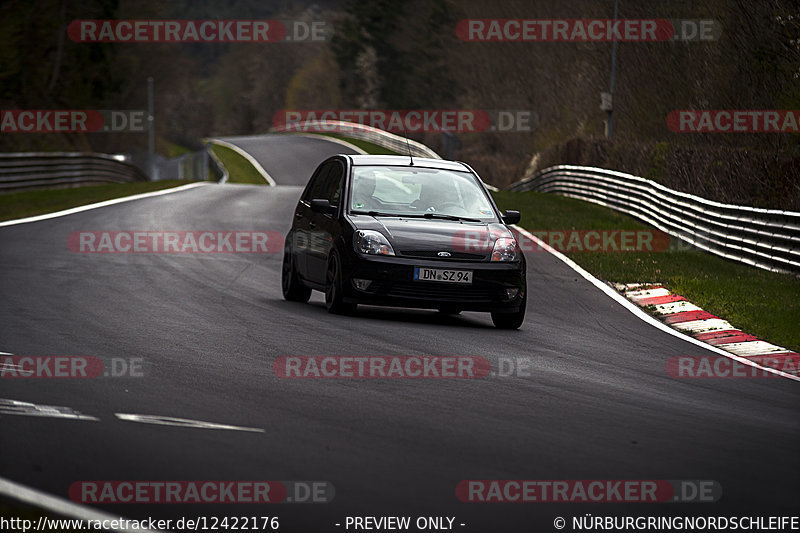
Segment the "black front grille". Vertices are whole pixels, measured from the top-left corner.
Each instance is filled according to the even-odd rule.
[[[380,287],[385,289],[387,296],[401,298],[436,300],[458,302],[474,302],[487,303],[492,301],[492,293],[491,288],[469,285],[429,282],[396,282],[386,287]]]

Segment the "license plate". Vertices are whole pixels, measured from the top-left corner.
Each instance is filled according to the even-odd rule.
[[[414,267],[414,280],[421,281],[432,281],[463,284],[472,284],[473,272],[471,271],[459,270],[439,269],[420,267]]]

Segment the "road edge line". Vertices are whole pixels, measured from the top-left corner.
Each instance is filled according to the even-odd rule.
[[[84,521],[113,521],[126,520],[126,518],[109,514],[47,493],[10,480],[6,478],[0,477],[0,494],[16,500],[53,513]],[[101,530],[123,533],[131,532],[148,533],[159,533],[158,530],[124,528],[104,528]],[[133,521],[136,519],[127,519]]]
[[[5,221],[0,221],[0,227],[16,225],[50,219],[117,204],[172,193],[210,184],[206,182],[198,182],[140,194],[121,197],[76,207],[56,212]]]
[[[654,327],[671,335],[701,347],[712,352],[729,358],[746,365],[755,367],[795,381],[800,381],[800,376],[795,376],[776,369],[759,365],[749,360],[700,341],[668,326],[646,313],[638,306],[623,296],[610,286],[597,278],[562,253],[556,250],[523,228],[517,225],[512,225],[512,227],[560,260],[634,315]]]

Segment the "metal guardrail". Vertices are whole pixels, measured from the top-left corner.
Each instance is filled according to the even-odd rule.
[[[6,191],[43,188],[58,186],[78,186],[96,183],[118,183],[148,181],[148,177],[137,167],[107,154],[91,153],[46,153],[32,153],[0,153],[0,191]]]
[[[152,180],[176,179],[181,180],[206,181],[209,177],[209,170],[210,160],[207,148],[172,158],[155,157],[152,174]]]
[[[596,203],[636,217],[671,235],[702,249],[720,256],[771,271],[800,274],[800,213],[724,204],[670,189],[653,181],[629,174],[599,168],[568,165],[560,165],[544,169],[508,187],[510,191],[533,191],[554,193]]]
[[[362,124],[350,122],[327,120],[319,121],[306,121],[287,126],[276,127],[273,131],[282,132],[325,133],[338,133],[351,138],[367,141],[401,154],[408,154],[410,150],[412,156],[425,158],[442,159],[437,153],[422,143],[369,126]]]

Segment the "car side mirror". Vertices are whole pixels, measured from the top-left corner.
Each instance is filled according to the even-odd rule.
[[[310,207],[313,212],[327,214],[334,214],[338,207],[331,205],[329,200],[325,199],[312,199],[311,202]]]
[[[511,210],[506,210],[502,218],[505,224],[516,224],[520,222],[521,216],[519,211]]]

